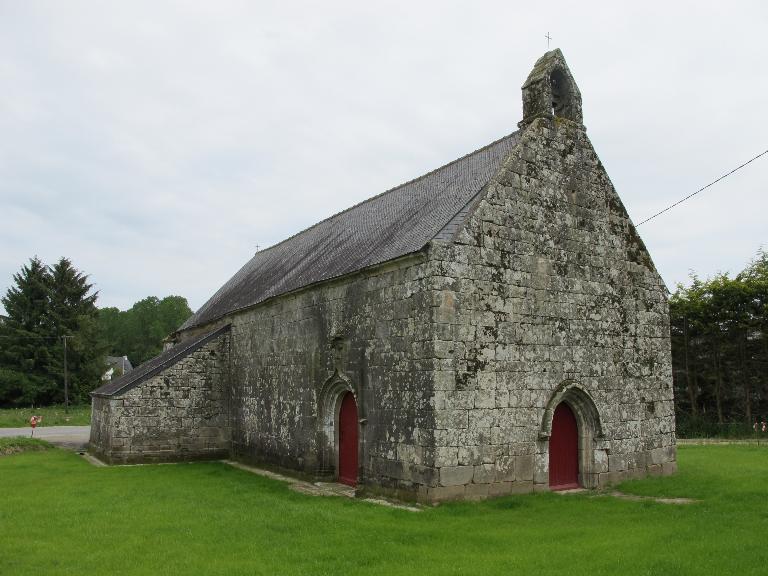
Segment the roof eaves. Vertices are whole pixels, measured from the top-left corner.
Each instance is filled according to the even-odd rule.
[[[374,263],[362,268],[354,270],[349,272],[310,283],[287,292],[279,293],[268,297],[263,300],[256,302],[230,310],[218,316],[205,321],[203,324],[184,324],[173,334],[178,334],[190,329],[200,328],[202,326],[215,323],[225,318],[230,315],[236,314],[265,304],[277,298],[287,297],[316,287],[322,284],[357,275],[384,265],[415,257],[423,252],[428,243],[424,243],[418,250],[389,259]],[[195,316],[193,315],[190,320]]]

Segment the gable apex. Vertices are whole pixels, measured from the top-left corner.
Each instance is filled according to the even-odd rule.
[[[537,118],[563,118],[583,125],[582,101],[579,89],[566,63],[564,56],[558,48],[546,53],[535,63],[534,67],[522,87],[523,109],[523,120],[519,123],[519,127],[523,128]]]

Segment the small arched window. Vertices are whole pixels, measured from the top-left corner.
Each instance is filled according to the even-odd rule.
[[[551,97],[552,101],[551,103],[554,116],[571,119],[571,95],[570,84],[564,73],[559,69],[554,69],[550,75]]]

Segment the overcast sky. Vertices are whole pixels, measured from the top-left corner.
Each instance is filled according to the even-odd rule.
[[[0,1],[0,293],[5,294],[15,273],[34,254],[51,264],[64,255],[90,276],[100,293],[99,305],[126,308],[145,296],[184,295],[195,310],[261,247],[266,247],[338,211],[450,161],[515,130],[522,111],[520,88],[536,59],[547,50],[546,32],[563,52],[582,93],[585,123],[594,145],[634,221],[638,222],[768,148],[768,72],[768,4],[764,2],[445,2],[161,2]],[[638,228],[669,288],[695,271],[703,277],[719,271],[738,272],[768,240],[768,155],[672,211]]]

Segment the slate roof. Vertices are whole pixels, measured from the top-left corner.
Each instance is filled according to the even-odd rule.
[[[247,263],[192,316],[181,326],[180,330],[206,324],[230,313],[312,284],[341,276],[421,250],[431,240],[456,230],[469,212],[471,202],[495,174],[519,140],[519,132],[515,132],[444,166],[345,210],[269,248],[259,252]]]
[[[209,331],[189,340],[182,342],[163,352],[159,355],[117,378],[91,392],[95,396],[111,396],[123,393],[154,376],[188,356],[213,339],[230,330],[230,325],[228,324],[213,330]]]

